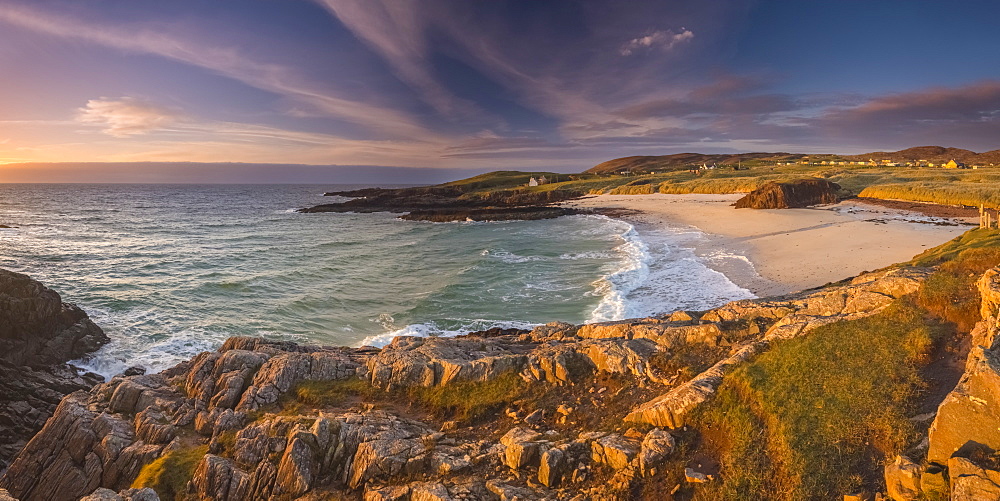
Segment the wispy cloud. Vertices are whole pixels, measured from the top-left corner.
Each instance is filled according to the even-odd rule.
[[[106,25],[58,16],[21,6],[0,5],[0,20],[39,32],[58,37],[83,40],[129,52],[151,54],[199,67],[236,80],[251,86],[309,104],[328,115],[366,126],[373,130],[410,138],[439,139],[411,117],[389,108],[338,95],[329,89],[307,80],[297,69],[274,63],[256,61],[233,47],[214,46],[187,34],[177,35],[166,32],[162,27],[117,25]]]
[[[620,50],[620,54],[624,56],[630,56],[638,51],[649,50],[669,51],[678,45],[689,41],[694,38],[694,33],[682,27],[678,33],[671,30],[664,30],[654,31],[646,35],[632,39],[625,43]]]
[[[143,100],[131,97],[124,97],[117,99],[102,98],[89,100],[85,106],[79,109],[78,121],[85,124],[91,124],[101,126],[106,134],[116,137],[125,137],[144,134],[161,129],[175,122],[178,117],[178,113]]]
[[[343,24],[377,53],[391,66],[398,77],[418,91],[425,101],[440,112],[450,116],[467,116],[483,112],[471,102],[457,97],[437,81],[430,69],[427,33],[429,23],[426,13],[431,8],[428,4],[406,0],[317,0],[319,4],[329,10]]]

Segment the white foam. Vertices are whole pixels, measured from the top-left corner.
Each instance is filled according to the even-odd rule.
[[[620,237],[623,243],[614,249],[622,256],[619,266],[596,282],[594,294],[601,296],[601,301],[592,312],[588,321],[595,322],[619,320],[672,312],[679,309],[702,310],[719,306],[729,301],[755,297],[752,292],[737,285],[722,273],[711,268],[708,264],[715,261],[740,260],[752,267],[752,263],[744,256],[722,249],[712,252],[700,259],[687,244],[705,237],[704,233],[689,227],[650,228],[641,234],[635,227],[630,226]]]
[[[513,253],[501,248],[493,250],[491,249],[484,249],[480,254],[481,256],[494,258],[509,264],[516,264],[544,260],[545,258],[538,256],[524,256]]]
[[[623,257],[619,267],[610,273],[603,276],[595,282],[596,290],[603,297],[596,308],[592,311],[588,322],[598,322],[624,319],[629,317],[631,311],[626,296],[645,282],[649,275],[649,267],[648,262],[651,257],[648,247],[631,224],[626,231],[619,236],[624,242],[613,250]]]
[[[107,379],[133,366],[143,367],[149,373],[159,372],[191,358],[202,352],[215,350],[234,333],[217,331],[200,327],[187,327],[183,323],[163,317],[156,310],[139,308],[121,312],[114,312],[104,309],[87,308],[88,315],[105,330],[112,341],[82,359],[69,362],[79,367],[98,374]],[[245,335],[281,340],[303,341],[299,337],[267,330],[259,330]],[[155,335],[147,326],[154,325]]]
[[[612,253],[599,251],[588,251],[590,252],[568,253],[560,254],[559,259],[566,260],[597,259],[609,259],[613,257]]]
[[[395,338],[401,336],[428,337],[452,337],[493,328],[514,329],[530,329],[540,324],[518,321],[501,321],[481,319],[462,320],[459,328],[446,329],[433,322],[411,324],[393,331],[367,337],[355,346],[369,346],[382,347],[388,345]]]

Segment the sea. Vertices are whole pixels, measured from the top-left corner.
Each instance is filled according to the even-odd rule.
[[[0,230],[0,268],[28,274],[84,309],[112,340],[107,346],[75,364],[108,377],[134,365],[156,372],[219,345],[229,336],[254,336],[327,345],[384,345],[397,336],[450,336],[493,327],[526,328],[553,321],[580,323],[641,317],[683,309],[702,310],[754,295],[735,284],[692,250],[705,235],[690,227],[638,229],[626,221],[597,215],[577,215],[537,221],[428,223],[404,221],[389,213],[297,213],[296,209],[338,200],[322,193],[366,187],[358,185],[238,185],[0,184],[0,223],[14,227]]]

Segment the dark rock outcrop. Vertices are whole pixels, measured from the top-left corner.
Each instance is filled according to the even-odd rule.
[[[494,208],[476,209],[441,209],[412,211],[399,217],[401,219],[415,221],[445,222],[460,221],[494,221],[551,219],[566,215],[581,214],[585,211],[563,207],[539,206],[530,206],[528,207]]]
[[[91,321],[85,312],[74,305],[61,302],[59,294],[25,275],[0,269],[0,358],[13,364],[34,366],[60,363],[79,358],[108,342],[108,338],[98,326]]]
[[[513,189],[490,191],[469,191],[456,186],[433,186],[425,187],[393,189],[373,188],[351,191],[325,193],[329,196],[353,197],[345,202],[326,204],[298,210],[304,213],[329,212],[348,212],[365,213],[378,212],[407,213],[401,219],[441,222],[473,220],[478,221],[525,220],[544,219],[579,213],[579,210],[549,206],[551,204],[581,197],[581,193],[569,191],[529,191],[521,189]]]
[[[25,275],[0,269],[0,472],[13,457],[44,424],[64,396],[75,391],[88,389],[101,381],[100,376],[88,373],[79,374],[77,368],[64,364],[70,360],[79,358],[106,343],[108,339],[101,329],[78,307],[63,302],[58,294]]]
[[[769,183],[749,193],[735,203],[735,208],[771,209],[800,208],[820,204],[831,204],[839,201],[838,192],[842,189],[838,184],[822,179],[803,179],[790,182],[780,183]]]

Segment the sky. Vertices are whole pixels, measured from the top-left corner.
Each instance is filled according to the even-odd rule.
[[[1000,37],[995,36],[1000,2],[981,0],[921,1],[686,0],[578,1],[359,0],[0,0],[0,182],[90,181],[327,182],[345,173],[355,182],[421,179],[502,169],[579,172],[608,159],[632,155],[766,151],[848,154],[938,144],[982,151],[1000,148]]]

